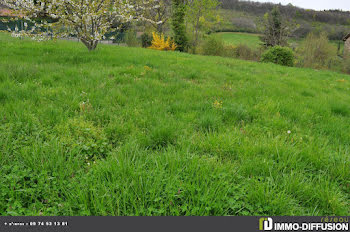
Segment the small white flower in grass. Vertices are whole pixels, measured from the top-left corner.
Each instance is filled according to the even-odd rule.
[[[289,134],[291,134],[291,131],[289,130],[286,132]]]
[[[87,165],[90,166],[90,163],[88,161]]]

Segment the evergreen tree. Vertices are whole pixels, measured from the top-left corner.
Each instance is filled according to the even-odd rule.
[[[177,50],[182,51],[186,51],[187,47],[188,40],[186,35],[185,20],[185,16],[186,8],[184,0],[173,0],[172,15],[172,28],[174,35],[174,42],[175,42],[177,46]]]

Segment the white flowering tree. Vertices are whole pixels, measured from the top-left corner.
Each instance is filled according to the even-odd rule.
[[[146,18],[144,13],[151,8],[160,7],[153,2],[157,0],[0,0],[0,4],[4,5],[13,11],[13,15],[20,17],[30,22],[34,25],[30,29],[26,22],[24,30],[13,29],[9,29],[14,35],[23,34],[34,37],[38,39],[44,39],[49,35],[59,38],[65,37],[76,36],[90,51],[95,49],[99,41],[103,39],[106,33],[115,30],[111,27],[115,21],[125,23],[134,20],[143,20],[153,22],[153,20]]]
[[[165,28],[164,27],[168,20],[169,20],[171,13],[171,8],[172,0],[154,0],[153,5],[153,7],[148,10],[147,10],[145,14],[148,19],[152,19],[149,22],[155,30],[159,33],[163,33]]]

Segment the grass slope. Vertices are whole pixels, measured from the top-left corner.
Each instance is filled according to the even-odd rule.
[[[349,215],[350,181],[350,169],[349,165],[350,139],[349,76],[325,71],[291,68],[216,57],[195,56],[173,52],[161,52],[144,49],[100,45],[97,51],[89,53],[81,44],[66,41],[40,43],[12,38],[0,33],[0,215]]]

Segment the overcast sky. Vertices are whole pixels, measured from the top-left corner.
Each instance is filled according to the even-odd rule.
[[[296,6],[309,9],[321,10],[328,9],[341,9],[345,11],[350,11],[350,0],[253,0],[251,1],[263,2],[267,2],[280,3],[284,5],[286,5],[290,3]]]

